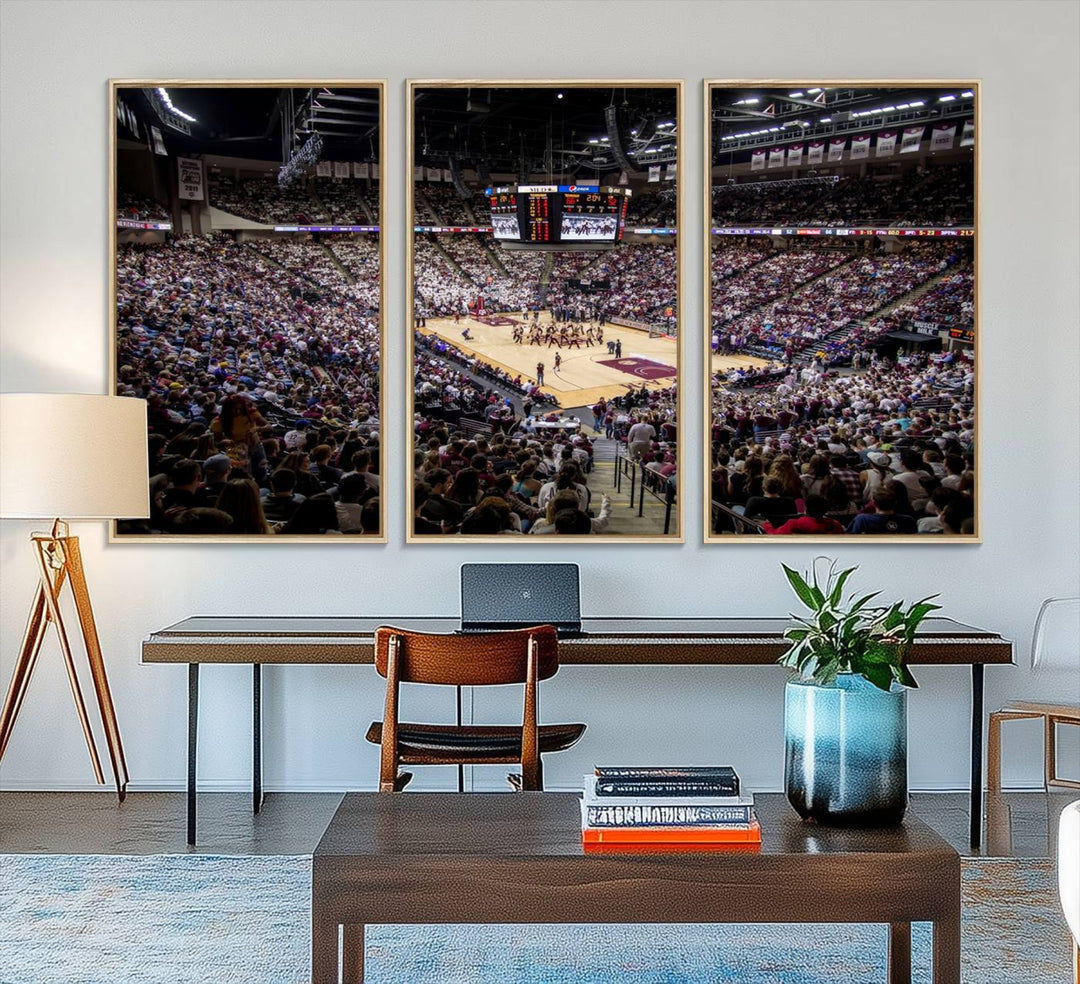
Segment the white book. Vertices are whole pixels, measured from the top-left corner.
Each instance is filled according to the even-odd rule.
[[[696,796],[690,799],[686,797],[628,796],[598,796],[595,791],[596,775],[585,775],[584,780],[584,803],[593,806],[605,806],[634,807],[638,806],[659,807],[669,806],[684,807],[691,805],[699,807],[714,806],[752,806],[754,801],[752,793],[744,792],[737,796]]]

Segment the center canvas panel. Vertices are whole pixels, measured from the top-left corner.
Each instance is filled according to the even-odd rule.
[[[681,541],[678,422],[680,328],[678,243],[680,83],[640,81],[474,84],[418,81],[410,83],[410,269],[413,324],[409,384],[412,427],[408,477],[411,499],[409,541],[458,542],[464,537],[543,543],[553,536],[652,541]]]

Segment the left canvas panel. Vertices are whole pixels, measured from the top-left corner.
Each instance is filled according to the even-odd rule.
[[[384,83],[376,81],[124,82],[110,85],[110,267],[113,322],[110,380],[115,394],[148,399],[150,520],[117,520],[112,533],[116,541],[179,539],[351,542],[385,542],[382,440],[384,257],[380,227],[383,213]]]

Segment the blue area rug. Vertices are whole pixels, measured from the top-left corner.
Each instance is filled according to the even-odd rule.
[[[0,981],[4,984],[195,984],[305,984],[309,974],[311,857],[231,857],[196,855],[116,856],[0,855]],[[367,984],[857,984],[885,981],[886,934],[884,926],[677,925],[582,926],[371,926],[367,933]],[[1053,864],[1045,860],[973,859],[963,861],[963,979],[970,984],[1036,984],[1066,980],[1070,963],[1067,932],[1058,907]],[[914,982],[930,983],[930,927],[913,926]]]

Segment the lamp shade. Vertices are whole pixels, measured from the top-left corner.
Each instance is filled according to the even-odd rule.
[[[135,398],[81,394],[14,394],[0,394],[0,517],[30,519],[87,519],[148,518],[147,402]]]

